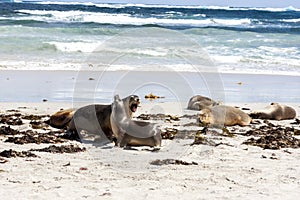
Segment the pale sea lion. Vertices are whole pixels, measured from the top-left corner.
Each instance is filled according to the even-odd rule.
[[[67,124],[67,132],[71,134],[74,137],[80,140],[80,132],[83,131],[87,132],[89,134],[93,134],[98,136],[102,139],[109,139],[110,141],[114,140],[113,131],[112,131],[110,118],[112,109],[111,104],[108,105],[95,104],[91,105],[87,105],[76,110],[70,120]],[[132,117],[132,113],[136,111],[139,104],[139,97],[136,95],[131,95],[121,100],[124,104],[124,110],[127,117],[130,118]]]
[[[69,122],[70,122],[75,111],[75,109],[67,109],[65,110],[61,110],[51,115],[50,118],[47,122],[52,127],[61,129],[66,128],[69,126]]]
[[[248,114],[244,112],[237,108],[229,106],[222,105],[218,105],[211,108],[206,108],[200,111],[199,119],[202,123],[207,124],[210,126],[222,127],[225,126],[232,126],[237,125],[244,126],[249,125],[252,119],[251,118]]]
[[[209,108],[213,106],[218,105],[218,103],[207,97],[205,97],[200,95],[196,95],[192,97],[191,97],[188,103],[188,107],[186,108],[193,110],[201,110],[205,108]]]
[[[278,103],[271,103],[271,104],[264,108],[264,109],[251,112],[250,115],[252,118],[276,120],[280,120],[293,119],[296,117],[296,111],[292,107],[285,105],[281,105]]]
[[[161,141],[162,139],[159,127],[157,124],[141,121],[137,121],[131,120],[131,118],[126,115],[125,105],[123,101],[120,99],[119,95],[115,95],[113,104],[112,105],[112,110],[111,119],[112,129],[114,133],[117,138],[117,144],[121,147],[128,146],[150,146],[152,147],[157,146],[161,146]]]

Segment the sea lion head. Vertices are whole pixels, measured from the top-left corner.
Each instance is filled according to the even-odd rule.
[[[211,111],[208,109],[202,109],[199,114],[199,121],[205,125],[206,125],[210,124],[211,118],[210,120],[211,116]]]
[[[120,95],[115,95],[113,104],[117,104],[119,109],[118,111],[116,109],[117,108],[116,106],[114,110],[120,113],[125,112],[126,116],[130,118],[132,117],[132,113],[136,112],[138,105],[139,107],[140,102],[139,97],[136,95],[131,95],[121,100],[119,96]]]
[[[136,112],[137,108],[140,103],[139,98],[137,95],[132,95],[130,96],[129,105],[130,109],[132,112]]]
[[[137,111],[137,108],[140,103],[139,97],[136,95],[131,95],[129,96],[124,99],[124,103],[126,104],[128,102],[130,113],[131,114]]]

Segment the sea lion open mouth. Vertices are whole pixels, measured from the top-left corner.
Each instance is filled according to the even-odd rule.
[[[131,111],[134,112],[136,112],[138,106],[140,102],[138,96],[134,95],[133,95],[130,100],[131,101],[130,106],[129,106]]]
[[[133,103],[135,104],[131,104],[130,108],[132,112],[136,112],[138,105],[139,104]]]

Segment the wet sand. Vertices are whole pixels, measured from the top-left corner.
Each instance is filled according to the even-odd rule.
[[[251,74],[220,74],[177,72],[154,72],[120,71],[116,72],[110,71],[106,72],[90,71],[19,71],[3,70],[0,74],[0,83],[1,87],[0,102],[41,102],[45,99],[51,102],[92,102],[107,103],[111,102],[113,94],[119,93],[122,97],[134,93],[143,96],[150,92],[161,95],[166,97],[161,101],[170,102],[186,102],[189,98],[195,94],[201,94],[226,103],[237,102],[262,102],[266,103],[273,102],[300,102],[300,77],[296,76]]]

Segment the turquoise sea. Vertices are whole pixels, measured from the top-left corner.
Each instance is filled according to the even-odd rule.
[[[80,69],[131,70],[196,71],[189,62],[194,54],[200,65],[206,65],[205,70],[213,65],[218,72],[300,75],[300,10],[292,7],[284,8],[250,8],[186,6],[119,4],[110,4],[47,2],[21,2],[19,3],[0,3],[0,69],[35,70],[76,70]],[[122,56],[122,61],[118,58]]]

